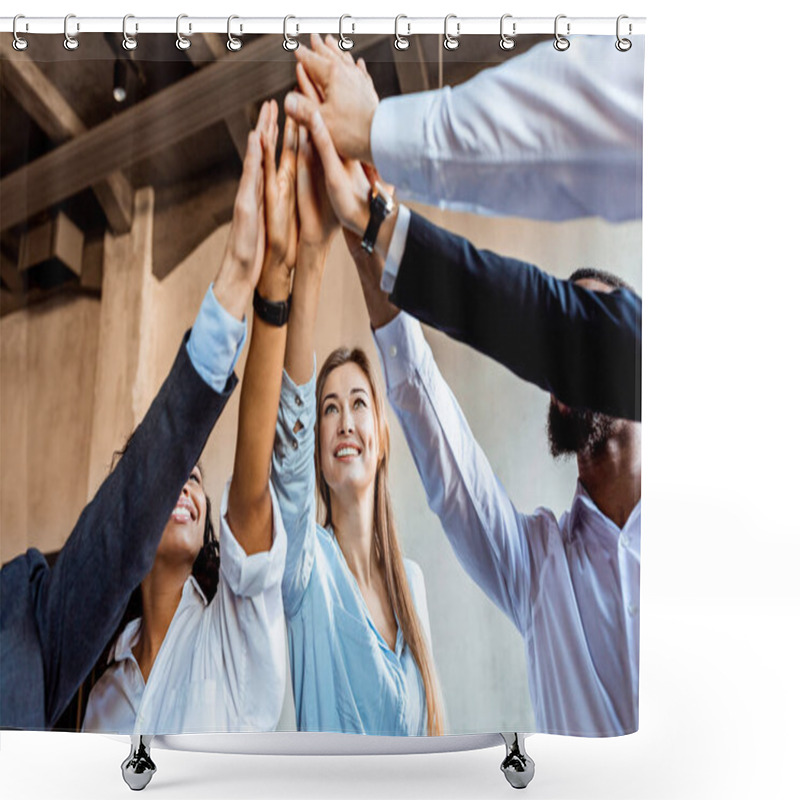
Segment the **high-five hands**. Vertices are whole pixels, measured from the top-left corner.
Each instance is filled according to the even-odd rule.
[[[214,281],[214,292],[221,305],[237,319],[243,319],[252,299],[252,293],[261,275],[264,258],[266,234],[264,200],[265,171],[264,152],[269,130],[277,118],[277,104],[265,102],[261,108],[255,129],[249,133],[242,173],[234,204],[233,218],[220,269]]]
[[[292,274],[296,264],[298,231],[296,201],[298,131],[296,123],[288,117],[284,127],[283,144],[279,163],[276,168],[275,155],[278,136],[278,104],[273,100],[270,104],[271,113],[270,122],[264,141],[265,178],[264,191],[266,230],[266,251],[264,266],[258,285],[259,294],[265,299],[275,301],[286,300],[290,290]]]
[[[341,158],[321,114],[323,90],[311,80],[302,63],[297,64],[298,92],[291,93],[308,101],[308,108],[313,110],[305,123],[324,171],[325,187],[329,201],[343,227],[361,235],[366,229],[369,219],[368,197],[371,184],[358,160]],[[356,66],[349,54],[342,54],[341,60],[337,54],[330,57],[339,61],[348,61],[354,70],[366,76],[365,68]],[[287,95],[287,115],[290,103]]]
[[[343,157],[371,163],[370,132],[372,121],[379,99],[362,58],[355,63],[351,55],[340,50],[333,37],[328,36],[324,42],[318,34],[311,34],[311,49],[301,45],[295,52],[299,63],[313,83],[320,89],[321,97],[315,98],[304,91],[300,94],[295,92],[289,93],[286,98],[285,109],[287,114],[310,129],[313,113],[319,110],[337,150]]]

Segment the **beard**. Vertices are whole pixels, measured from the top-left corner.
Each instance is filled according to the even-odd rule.
[[[604,448],[612,433],[614,418],[604,414],[587,410],[567,408],[565,411],[560,409],[555,398],[551,397],[547,425],[547,432],[551,455],[556,458],[573,454],[596,454]]]

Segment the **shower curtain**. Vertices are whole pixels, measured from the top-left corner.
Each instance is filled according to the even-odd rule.
[[[0,39],[0,244],[2,259],[0,495],[1,601],[0,727],[146,734],[301,730],[411,736],[511,731],[611,737],[638,730],[641,437],[641,214],[643,36],[626,48],[608,36],[517,36],[512,50],[498,47],[497,36],[471,36],[450,50],[436,37],[353,36],[350,48],[302,37],[303,52],[281,36],[249,36],[229,49],[222,34],[187,33],[184,49],[168,34],[141,35],[135,49],[120,47],[120,34],[81,34],[72,51],[56,36],[34,36],[23,51]],[[248,304],[237,343],[235,377],[214,388],[197,363],[220,342],[183,336],[220,297],[208,296],[230,246],[250,143],[265,161],[272,156],[263,138],[247,140],[269,100],[274,100],[281,158],[287,109],[299,119],[307,104],[312,177],[319,192],[335,192],[335,168],[356,169],[362,202],[353,217],[334,207],[338,231],[326,253],[316,318],[310,328],[317,371],[336,347],[362,350],[373,371],[355,366],[365,403],[315,396],[314,378],[283,375],[272,461],[272,547],[247,553],[227,512],[254,325],[299,327],[297,265],[293,301]],[[211,555],[213,578],[191,564],[153,654],[145,645],[150,584],[169,556],[157,548],[168,530],[198,517],[214,523],[198,540]],[[150,444],[114,458],[154,408],[187,440],[170,448],[165,430],[147,428]],[[356,546],[347,509],[366,512],[370,535]],[[326,452],[327,414],[340,416],[343,433]],[[205,498],[180,503],[190,492],[197,459]],[[367,493],[354,475],[373,446],[377,466],[365,466]],[[177,383],[195,399],[159,406]]]

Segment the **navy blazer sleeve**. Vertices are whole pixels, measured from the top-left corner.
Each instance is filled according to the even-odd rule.
[[[32,549],[2,569],[3,611],[3,649],[0,685],[0,723],[3,727],[48,728],[53,725],[102,652],[119,623],[131,593],[151,569],[158,544],[175,502],[237,380],[232,374],[222,394],[215,391],[198,375],[186,351],[187,334],[170,372],[118,463],[83,511],[52,569],[48,568],[41,554]]]
[[[568,406],[602,412],[620,418],[641,421],[641,298],[625,288],[608,293],[594,292],[570,282],[554,278],[533,265],[475,248],[465,239],[441,229],[412,211],[405,249],[390,298],[391,302],[419,319],[500,362],[518,376],[543,388]]]

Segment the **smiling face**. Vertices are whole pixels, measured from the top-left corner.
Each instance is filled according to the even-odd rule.
[[[206,511],[206,498],[203,487],[202,476],[199,466],[195,466],[183,488],[163,533],[157,552],[157,557],[187,563],[190,568],[203,545]]]
[[[359,366],[351,361],[333,369],[328,375],[322,387],[319,411],[319,454],[322,474],[333,495],[360,494],[366,490],[371,490],[374,483],[381,451],[374,397],[367,376]]]

